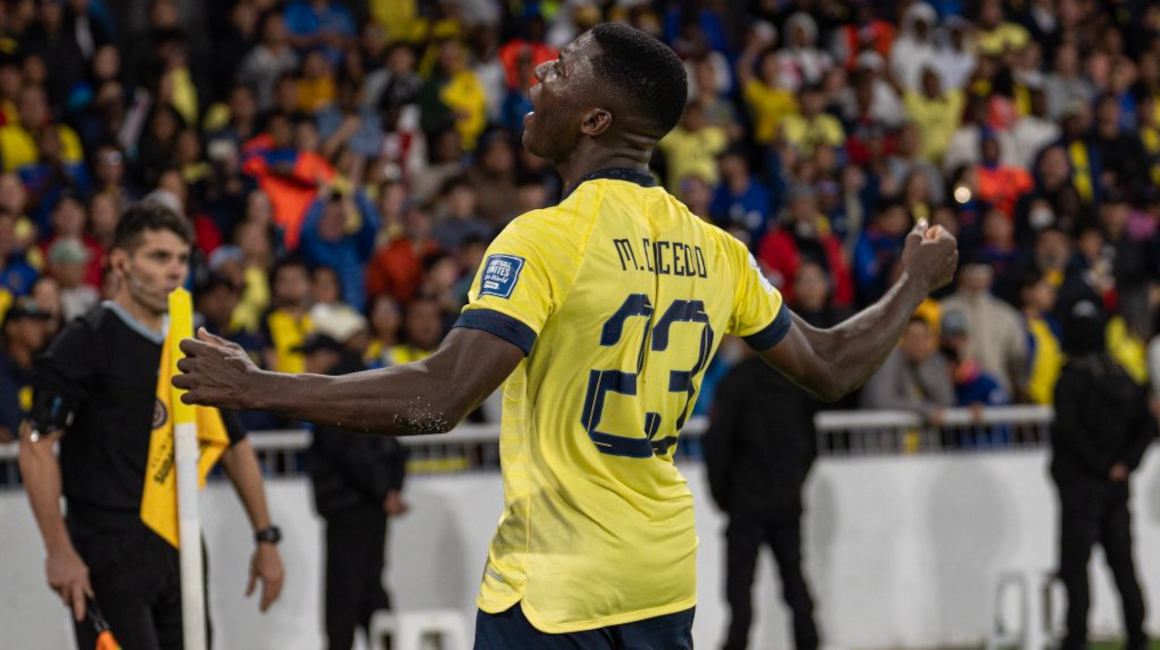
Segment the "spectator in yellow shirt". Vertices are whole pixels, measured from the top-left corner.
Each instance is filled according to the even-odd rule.
[[[421,19],[417,0],[370,0],[367,4],[371,17],[385,29],[387,41],[395,41],[406,40],[413,35]]]
[[[782,132],[784,140],[795,147],[805,156],[812,156],[816,146],[821,145],[840,147],[845,141],[845,133],[839,120],[824,111],[826,97],[820,85],[811,85],[804,88],[801,94],[801,114],[788,115],[782,122]]]
[[[798,113],[798,106],[793,94],[778,85],[779,69],[776,51],[772,49],[773,39],[756,30],[737,62],[737,79],[753,123],[753,138],[757,144],[767,144],[776,138],[781,121],[787,116]],[[755,62],[757,70],[755,75]]]
[[[962,90],[954,89],[943,92],[940,76],[932,66],[924,67],[921,77],[921,91],[907,90],[904,96],[905,107],[911,119],[918,127],[921,133],[922,147],[919,155],[925,160],[934,164],[940,164],[952,137],[960,124],[965,98]]]
[[[73,129],[65,125],[52,125],[46,94],[42,87],[29,85],[21,89],[18,101],[19,122],[0,128],[0,156],[3,160],[3,172],[12,172],[23,166],[37,162],[38,154],[38,140],[36,136],[43,128],[57,128],[62,149],[61,160],[67,164],[80,163],[83,159],[83,152],[80,139]]]
[[[678,126],[658,143],[658,149],[664,154],[667,167],[667,186],[670,192],[677,193],[682,179],[694,175],[700,177],[713,186],[717,183],[717,157],[728,145],[728,135],[724,128],[708,124],[704,110],[699,104],[693,103],[687,106]]]
[[[1108,320],[1105,331],[1105,340],[1108,353],[1127,373],[1138,384],[1145,385],[1149,384],[1147,350],[1151,334],[1150,311],[1148,307],[1148,292],[1144,286],[1138,287],[1120,287],[1118,291],[1120,313]]]
[[[1054,389],[1064,362],[1061,340],[1062,333],[1059,325],[1051,315],[1055,305],[1056,291],[1047,274],[1037,269],[1028,273],[1022,281],[1021,292],[1022,314],[1028,341],[1028,358],[1029,364],[1028,395],[1033,403],[1051,405],[1054,395]]]
[[[448,38],[439,45],[437,69],[419,93],[418,103],[422,111],[422,125],[425,132],[436,132],[452,125],[460,133],[463,150],[472,152],[486,124],[486,97],[483,85],[475,73],[467,66],[465,52],[459,40]]]
[[[1030,41],[1030,35],[1024,27],[1004,20],[1003,9],[1001,0],[983,0],[980,6],[976,42],[978,50],[982,55],[999,56],[1006,52],[1021,49]]]
[[[313,115],[337,99],[337,89],[334,72],[324,50],[320,49],[313,49],[306,54],[303,61],[303,73],[301,78],[297,80],[298,92],[298,106],[300,110],[308,114]]]

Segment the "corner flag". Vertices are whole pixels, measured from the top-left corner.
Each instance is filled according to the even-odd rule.
[[[192,336],[192,307],[189,293],[181,287],[169,295],[169,327],[164,344],[158,375],[151,440],[146,470],[145,484],[140,513],[144,523],[175,547],[180,548],[178,520],[178,501],[175,465],[175,424],[196,423],[198,446],[198,484],[204,488],[206,476],[228,446],[228,438],[219,412],[213,408],[187,405],[180,401],[179,390],[172,387],[171,379],[176,373],[176,363],[183,356],[178,346],[182,338]]]

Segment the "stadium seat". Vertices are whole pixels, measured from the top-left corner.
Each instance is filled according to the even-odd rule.
[[[466,650],[470,647],[466,621],[462,613],[456,610],[429,610],[425,611],[398,612],[382,611],[375,614],[371,620],[369,633],[371,650]]]
[[[1063,600],[1062,586],[1054,572],[1030,570],[1005,571],[999,577],[995,593],[993,626],[987,638],[986,650],[999,650],[1007,648],[1023,650],[1042,650],[1057,647],[1063,635],[1058,619],[1062,609],[1056,605]],[[1005,613],[1008,609],[1008,594],[1013,592],[1017,598],[1018,623],[1012,628],[1008,628]]]

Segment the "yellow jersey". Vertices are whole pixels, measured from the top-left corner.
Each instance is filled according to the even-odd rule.
[[[283,308],[277,308],[270,311],[262,321],[262,328],[259,335],[263,347],[274,351],[275,365],[270,370],[287,373],[305,373],[305,357],[298,348],[303,344],[306,338],[314,330],[311,316],[307,314],[297,317]]]
[[[1031,353],[1031,363],[1028,384],[1028,393],[1033,403],[1051,405],[1054,398],[1054,388],[1065,360],[1059,339],[1046,320],[1042,318],[1037,317],[1026,320]]]
[[[519,603],[529,621],[542,632],[567,633],[617,625],[682,611],[695,606],[695,553],[697,545],[691,493],[672,459],[678,435],[693,408],[704,373],[724,334],[743,336],[756,349],[772,348],[790,330],[791,318],[778,291],[764,278],[745,246],[732,236],[698,218],[642,171],[612,169],[590,174],[556,207],[530,212],[511,222],[490,245],[456,326],[485,330],[520,347],[527,355],[504,384],[500,451],[506,503],[490,548],[477,603],[484,612],[499,613]]]
[[[756,79],[751,79],[743,87],[743,97],[748,106],[753,117],[753,138],[757,143],[766,144],[775,140],[778,135],[778,128],[785,117],[798,113],[798,105],[794,93],[782,88],[770,87]]]
[[[716,126],[706,126],[694,132],[679,126],[658,142],[657,148],[665,154],[668,167],[669,191],[676,191],[684,179],[690,176],[699,176],[711,187],[718,183],[717,156],[727,148],[729,142],[727,133],[724,128]]]

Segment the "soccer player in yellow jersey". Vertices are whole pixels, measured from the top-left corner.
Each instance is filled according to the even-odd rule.
[[[880,302],[830,330],[816,330],[792,315],[739,240],[700,220],[654,182],[647,169],[655,144],[679,121],[686,99],[686,80],[680,61],[670,49],[643,33],[622,25],[602,24],[564,48],[558,59],[539,66],[523,141],[528,151],[555,162],[568,192],[558,206],[525,214],[511,223],[491,244],[459,321],[434,355],[416,363],[341,377],[279,374],[258,370],[240,348],[202,332],[182,345],[187,355],[174,385],[189,390],[185,401],[238,409],[266,409],[294,419],[392,436],[447,432],[502,383],[504,399],[501,444],[505,506],[483,570],[476,635],[476,649],[629,648],[690,649],[695,590],[695,534],[692,497],[672,458],[677,438],[695,401],[704,371],[725,334],[742,336],[767,362],[819,397],[834,400],[860,385],[883,363],[924,295],[951,280],[956,264],[956,243],[950,235],[921,223],[907,239],[900,279]]]

